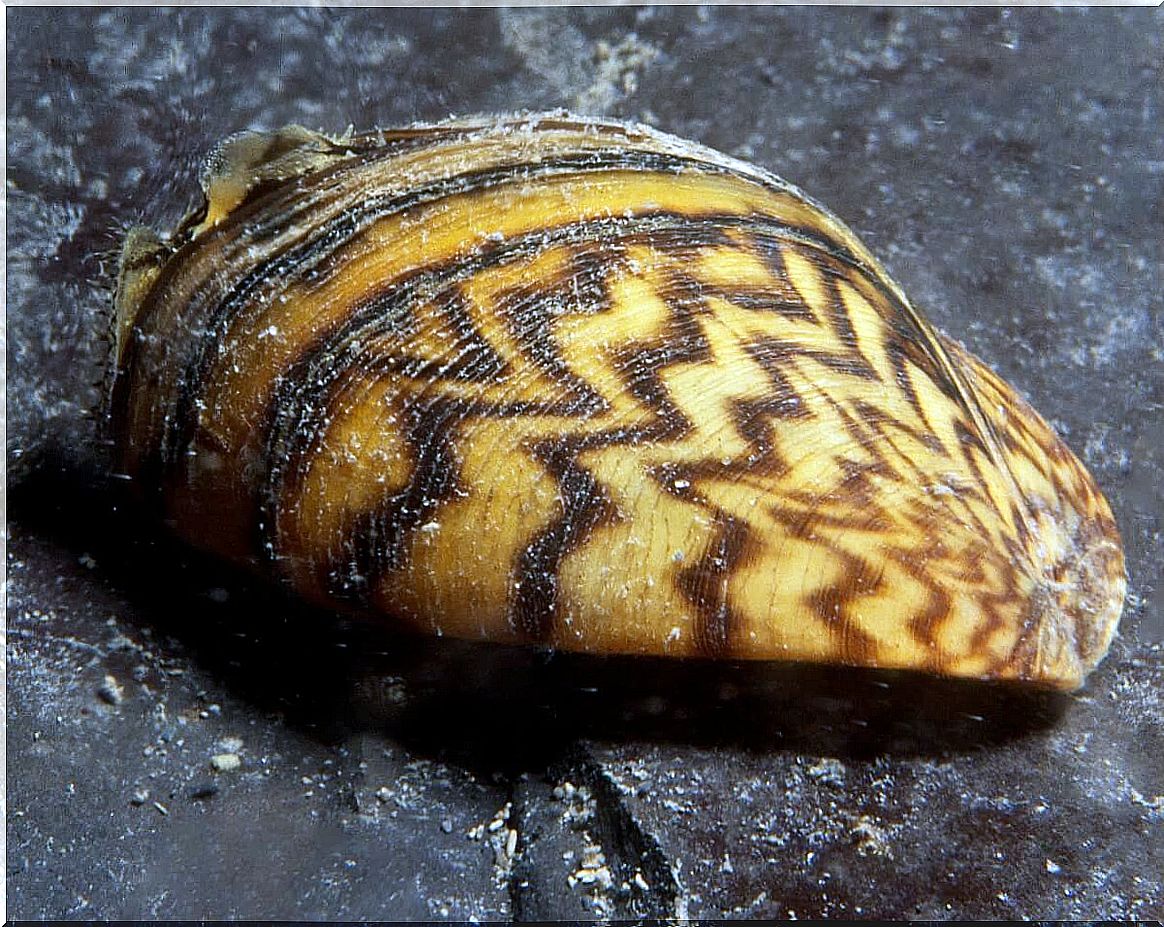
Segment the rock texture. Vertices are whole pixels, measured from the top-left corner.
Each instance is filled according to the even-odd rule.
[[[1164,679],[1161,253],[1160,12],[1153,10],[893,10],[673,7],[503,10],[13,9],[8,16],[7,620],[8,904],[12,917],[488,920],[650,916],[1112,919],[1164,917]],[[818,670],[609,661],[389,637],[305,611],[178,547],[128,513],[106,479],[97,412],[107,356],[108,275],[122,230],[133,222],[168,227],[193,200],[199,163],[212,143],[235,130],[296,122],[331,131],[462,113],[559,106],[645,121],[761,163],[806,188],[854,226],[931,318],[1020,386],[1097,474],[1124,532],[1132,590],[1113,652],[1079,695],[1057,699],[985,687]]]

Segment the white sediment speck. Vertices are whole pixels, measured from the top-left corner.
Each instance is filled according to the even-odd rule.
[[[213,769],[218,772],[230,772],[239,769],[241,765],[240,757],[235,753],[223,753],[212,756],[210,762]]]

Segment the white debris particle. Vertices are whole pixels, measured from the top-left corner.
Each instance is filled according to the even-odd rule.
[[[593,869],[600,867],[605,863],[605,856],[600,845],[594,844],[589,844],[584,847],[584,854],[581,863],[581,867]]]
[[[240,757],[235,753],[221,753],[211,757],[210,763],[213,769],[218,772],[229,772],[234,771],[240,768],[241,762]]]
[[[468,833],[471,839],[481,839],[486,837],[494,855],[494,881],[500,887],[506,884],[512,872],[517,849],[517,830],[508,825],[512,809],[512,803],[505,803],[487,824],[479,824]]]
[[[553,797],[559,800],[569,800],[573,798],[576,788],[573,784],[568,781],[559,785],[555,786],[552,792]]]
[[[840,786],[844,784],[845,778],[845,767],[839,760],[830,758],[822,758],[812,765],[806,770],[809,777],[828,785]]]
[[[584,867],[577,869],[573,875],[574,883],[580,883],[585,885],[598,884],[604,888],[609,888],[613,881],[610,871],[605,865],[598,868],[592,868]]]
[[[851,834],[855,848],[860,856],[884,856],[892,859],[893,855],[889,842],[889,838],[884,828],[872,817],[865,815],[861,815],[852,827]]]
[[[594,816],[596,810],[589,789],[585,787],[577,787],[567,781],[555,787],[552,794],[559,800],[566,802],[568,806],[562,817],[562,821],[569,826],[574,827],[584,825]]]
[[[554,787],[552,793],[555,798],[566,803],[567,807],[561,818],[563,824],[578,832],[584,842],[578,852],[572,850],[562,853],[564,861],[578,861],[566,875],[567,884],[572,890],[584,885],[586,899],[592,910],[600,919],[609,916],[614,909],[614,903],[609,892],[616,886],[615,877],[607,863],[601,844],[586,830],[586,825],[597,815],[596,802],[587,786],[578,787],[567,781]],[[629,883],[623,882],[621,890],[625,893],[631,889]]]
[[[105,675],[102,684],[98,687],[97,692],[99,697],[108,704],[113,706],[120,705],[124,697],[123,691],[116,678],[111,675]]]
[[[1130,789],[1130,799],[1136,804],[1148,809],[1148,816],[1150,820],[1159,819],[1164,813],[1164,795],[1157,795],[1149,798],[1134,787]]]
[[[1045,867],[1047,872],[1053,875],[1061,873],[1061,867],[1052,860],[1048,858],[1045,862]]]

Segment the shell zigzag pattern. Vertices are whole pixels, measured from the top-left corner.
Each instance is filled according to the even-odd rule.
[[[188,540],[285,583],[311,601],[434,633],[596,652],[829,662],[1076,688],[1107,649],[1122,608],[1125,582],[1119,536],[1107,504],[1084,467],[1016,392],[960,346],[934,331],[849,229],[797,189],[747,164],[642,127],[552,114],[444,123],[335,139],[297,128],[228,139],[206,166],[206,204],[166,242],[138,229],[126,243],[118,295],[118,358],[110,410],[122,468],[149,504]]]

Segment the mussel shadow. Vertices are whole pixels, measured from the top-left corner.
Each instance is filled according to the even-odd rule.
[[[847,667],[565,654],[520,647],[422,637],[361,624],[298,603],[246,575],[187,549],[135,514],[132,506],[86,476],[45,472],[23,482],[9,497],[9,520],[76,555],[86,551],[99,563],[99,573],[130,606],[123,620],[149,628],[154,638],[170,639],[236,695],[322,741],[336,743],[361,732],[391,737],[417,753],[485,772],[544,771],[581,741],[666,743],[759,752],[790,751],[844,759],[885,755],[934,757],[966,752],[1039,734],[1053,727],[1071,701],[1068,696],[1018,687]]]

